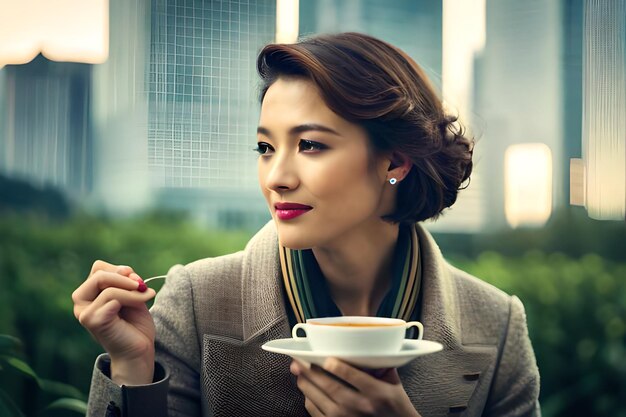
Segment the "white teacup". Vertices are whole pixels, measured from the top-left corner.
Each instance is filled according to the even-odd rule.
[[[354,316],[341,316],[324,318],[308,319],[306,323],[300,323],[295,325],[292,330],[292,338],[302,338],[296,334],[299,329],[304,329],[312,351],[323,353],[347,355],[382,355],[400,352],[407,328],[418,327],[418,339],[422,339],[423,333],[423,325],[417,321],[407,322],[401,319],[376,317]]]

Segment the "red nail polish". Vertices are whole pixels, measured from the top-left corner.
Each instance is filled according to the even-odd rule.
[[[139,279],[138,291],[143,293],[143,292],[147,291],[147,285],[142,281],[144,280]]]

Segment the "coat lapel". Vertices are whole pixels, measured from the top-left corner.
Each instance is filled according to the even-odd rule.
[[[265,342],[276,339],[292,337],[283,301],[281,275],[277,239],[273,223],[269,223],[252,239],[246,248],[242,268],[241,286],[242,308],[242,326],[241,337],[234,338],[208,334],[203,337],[203,366],[206,371],[203,382],[210,411],[205,414],[216,416],[307,416],[304,406],[304,398],[296,386],[295,379],[288,370],[292,358],[264,351],[261,347]]]
[[[270,221],[250,242],[245,251],[242,272],[242,335],[232,338],[221,335],[205,335],[203,342],[204,391],[209,408],[206,415],[222,416],[241,415],[306,416],[303,397],[295,385],[295,379],[289,372],[290,357],[262,351],[262,344],[273,339],[291,337],[283,300],[280,265],[275,227]],[[424,339],[437,341],[443,344],[444,350],[435,354],[419,357],[399,370],[400,377],[411,400],[422,416],[479,415],[489,390],[497,354],[496,346],[492,344],[463,345],[461,303],[449,269],[431,235],[418,226],[422,263],[422,322],[425,328]]]
[[[422,307],[420,320],[424,326],[424,339],[436,341],[444,346],[443,351],[418,358],[399,370],[400,377],[407,392],[417,410],[425,417],[434,416],[461,415],[469,410],[482,410],[482,404],[488,391],[496,360],[497,350],[495,345],[483,344],[463,345],[463,313],[460,308],[461,302],[449,268],[432,236],[418,225],[418,232],[422,262]],[[475,395],[483,390],[485,395]]]

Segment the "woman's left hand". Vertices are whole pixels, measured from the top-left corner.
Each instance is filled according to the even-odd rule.
[[[328,417],[337,416],[376,416],[421,417],[410,401],[402,385],[395,368],[387,370],[380,378],[376,378],[346,363],[334,358],[328,358],[322,368],[315,366],[308,367],[296,361],[292,361],[290,369],[292,374],[297,375],[297,385],[305,397],[305,408],[312,417],[324,416]]]

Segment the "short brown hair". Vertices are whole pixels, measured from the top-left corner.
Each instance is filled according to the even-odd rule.
[[[271,44],[264,47],[257,58],[257,68],[263,82],[260,98],[261,102],[270,86],[280,77],[303,77],[312,81],[319,89],[323,99],[330,109],[343,118],[364,127],[376,152],[396,152],[410,159],[413,165],[407,177],[399,183],[396,211],[384,219],[395,222],[410,223],[438,217],[444,209],[451,206],[456,200],[458,192],[464,182],[469,179],[472,169],[473,140],[464,136],[464,130],[455,116],[445,115],[442,103],[424,72],[409,56],[398,48],[368,35],[356,33],[342,33],[331,35],[320,35],[303,40],[295,44]]]

